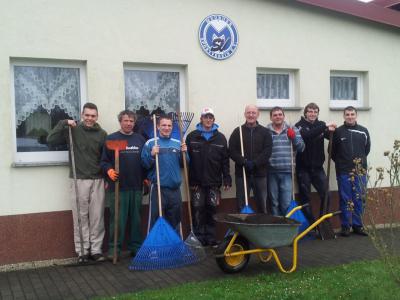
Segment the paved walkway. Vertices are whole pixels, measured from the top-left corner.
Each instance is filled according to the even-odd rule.
[[[145,289],[162,288],[188,282],[207,280],[238,275],[227,275],[219,269],[210,251],[207,259],[199,264],[177,269],[154,271],[128,271],[129,258],[123,259],[115,266],[109,262],[83,267],[75,267],[55,266],[31,270],[16,271],[0,273],[0,299],[86,299],[101,296],[114,296],[118,294],[138,291]],[[310,267],[344,264],[359,260],[377,259],[378,255],[369,238],[353,235],[351,237],[325,241],[315,240],[304,241],[299,244],[299,259],[298,270]],[[245,275],[254,275],[262,272],[266,273],[279,272],[274,262],[263,264],[253,255],[247,268],[240,274]],[[286,247],[279,250],[282,261],[287,265],[291,265],[292,255],[292,248]]]

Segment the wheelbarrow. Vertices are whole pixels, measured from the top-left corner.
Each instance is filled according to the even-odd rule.
[[[295,271],[297,267],[298,242],[312,230],[325,220],[333,216],[341,213],[340,211],[326,214],[322,216],[301,233],[298,233],[298,229],[301,223],[289,217],[294,213],[304,207],[304,205],[295,207],[284,217],[275,216],[264,214],[229,214],[223,213],[215,215],[214,219],[218,222],[226,224],[235,233],[228,236],[227,235],[214,252],[217,264],[225,273],[236,273],[242,271],[247,265],[250,258],[250,254],[258,254],[259,259],[263,262],[267,262],[274,258],[279,270],[284,273],[291,273]],[[275,249],[280,247],[293,246],[293,253],[292,266],[289,270],[284,268]]]

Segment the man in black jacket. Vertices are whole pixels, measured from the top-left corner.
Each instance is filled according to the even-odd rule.
[[[334,134],[333,141],[332,157],[335,163],[340,202],[342,230],[341,235],[347,237],[350,235],[350,228],[352,227],[355,234],[366,236],[367,234],[364,230],[362,222],[363,204],[362,196],[365,192],[366,186],[366,175],[360,174],[353,174],[356,166],[355,160],[360,160],[361,165],[366,172],[367,168],[367,156],[370,151],[371,143],[369,133],[367,129],[357,123],[357,109],[351,106],[344,108],[344,124],[337,129]]]
[[[323,202],[326,196],[327,182],[327,177],[323,168],[324,160],[325,162],[324,143],[324,138],[329,138],[329,132],[333,132],[336,128],[336,124],[331,122],[327,124],[325,122],[318,120],[319,108],[315,103],[308,103],[304,109],[304,117],[294,125],[298,128],[306,146],[304,151],[297,153],[296,160],[296,169],[301,205],[305,204],[310,202],[311,185],[313,185],[319,195],[321,201],[320,210],[321,215],[323,212]],[[303,208],[303,212],[309,223],[313,223],[315,220],[312,214],[312,210],[310,206]]]
[[[204,246],[214,246],[217,244],[215,234],[215,222],[213,217],[216,212],[216,208],[219,203],[220,197],[220,188],[222,184],[225,190],[230,189],[232,182],[229,172],[229,158],[226,137],[218,131],[218,126],[215,122],[214,111],[210,108],[204,108],[201,112],[200,123],[197,124],[196,129],[187,136],[186,142],[190,159],[189,170],[189,182],[192,192],[192,197],[193,225],[194,233]]]
[[[235,163],[236,197],[239,210],[240,212],[244,206],[245,194],[243,176],[243,167],[245,167],[247,183],[248,195],[252,188],[257,205],[257,212],[267,212],[266,202],[267,196],[267,166],[272,150],[272,137],[269,130],[258,123],[259,111],[255,105],[246,106],[244,115],[246,120],[245,124],[241,125],[243,137],[244,157],[241,153],[241,146],[239,128],[235,128],[230,137],[229,142],[229,150],[230,156]]]

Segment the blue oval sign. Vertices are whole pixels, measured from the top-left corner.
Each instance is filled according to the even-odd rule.
[[[235,24],[227,17],[223,15],[219,14],[213,14],[206,17],[201,23],[199,29],[199,40],[201,47],[206,54],[210,57],[217,60],[223,60],[228,58],[233,55],[237,48],[238,44],[238,32]]]

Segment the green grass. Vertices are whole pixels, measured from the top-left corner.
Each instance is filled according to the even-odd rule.
[[[193,300],[202,299],[248,299],[252,300],[259,299],[316,299],[320,300],[331,299],[400,299],[400,286],[396,284],[385,270],[382,261],[375,261],[357,262],[350,264],[332,267],[310,268],[290,274],[275,273],[261,274],[253,277],[237,276],[233,277],[228,275],[222,279],[191,283],[164,289],[143,291],[138,293],[121,295],[107,299],[189,299]]]

